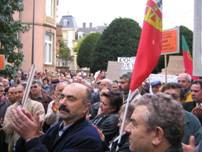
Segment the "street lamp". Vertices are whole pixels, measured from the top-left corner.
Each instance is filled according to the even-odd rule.
[[[34,41],[35,35],[35,0],[33,0],[33,12],[32,25],[32,48],[31,57],[32,55],[31,60],[31,64],[34,64],[34,51],[35,39]]]

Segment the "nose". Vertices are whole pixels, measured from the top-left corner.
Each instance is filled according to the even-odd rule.
[[[131,121],[127,126],[126,124],[125,131],[126,132],[129,134],[131,133]]]
[[[64,104],[65,100],[65,98],[63,98],[59,100],[60,105],[61,104]]]

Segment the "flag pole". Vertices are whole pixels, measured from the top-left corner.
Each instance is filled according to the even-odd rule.
[[[167,82],[167,55],[165,53],[164,58],[165,71],[165,85]]]
[[[120,151],[119,150],[119,147],[121,140],[124,129],[124,122],[125,124],[126,116],[128,111],[129,103],[131,96],[131,90],[130,90],[128,95],[125,108],[123,118],[121,125],[121,128],[119,133],[119,137],[118,140],[119,138],[118,143],[116,148],[116,152]]]
[[[26,105],[28,97],[29,97],[29,94],[32,83],[34,76],[36,68],[35,69],[35,64],[32,64],[31,69],[29,75],[29,76],[25,90],[23,95],[22,102],[22,106],[24,107]]]

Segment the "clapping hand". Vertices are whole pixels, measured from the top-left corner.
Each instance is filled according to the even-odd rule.
[[[14,130],[24,139],[27,140],[37,137],[41,135],[40,128],[41,130],[42,121],[41,123],[40,118],[38,114],[37,114],[34,116],[21,107],[16,107],[18,108],[12,109],[11,114],[11,125]]]

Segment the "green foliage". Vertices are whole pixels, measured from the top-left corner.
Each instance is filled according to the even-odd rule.
[[[4,54],[6,58],[11,64],[6,65],[6,66],[5,70],[1,71],[0,70],[0,74],[6,75],[11,77],[14,76],[20,65],[23,59],[23,55],[21,50],[22,48],[22,44],[19,39],[19,32],[24,32],[25,30],[25,28],[20,21],[15,21],[13,18],[14,13],[23,11],[23,0],[0,0],[0,54]]]
[[[83,38],[80,38],[77,42],[76,46],[74,48],[74,52],[78,53],[80,48],[80,46],[82,42],[85,37],[81,37]]]
[[[100,39],[101,35],[100,33],[92,33],[88,35],[82,40],[81,44],[80,42],[80,47],[78,49],[77,64],[78,62],[79,67],[86,67],[90,68],[92,65],[94,51],[98,41]]]
[[[67,60],[69,58],[70,54],[70,50],[64,42],[65,41],[61,40],[59,46],[60,44],[60,47],[58,55],[60,59],[64,59]]]
[[[103,33],[98,43],[93,56],[93,63],[91,68],[91,72],[94,72],[98,70],[106,70],[108,61],[116,61],[118,56],[119,57],[128,57],[135,56],[136,54],[137,49],[140,36],[141,29],[138,23],[131,19],[125,18],[118,18],[114,20],[113,20],[111,24],[108,27]]]

